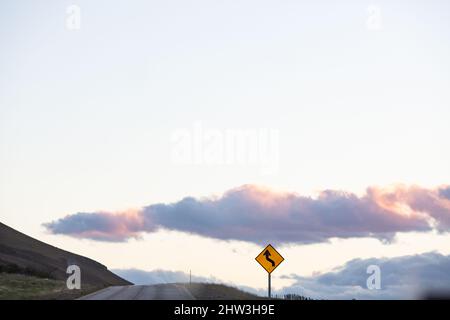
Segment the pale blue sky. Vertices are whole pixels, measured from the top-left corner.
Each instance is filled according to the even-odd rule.
[[[175,201],[187,195],[206,197],[249,182],[309,194],[328,187],[361,193],[367,186],[403,183],[433,187],[450,182],[450,58],[450,3],[446,1],[278,1],[7,1],[0,3],[0,198],[1,221],[37,237],[51,239],[53,244],[88,253],[95,244],[45,235],[41,224],[78,211],[122,210],[160,202]],[[231,128],[272,128],[279,131],[279,173],[265,176],[254,166],[178,166],[171,162],[171,134],[179,128],[191,129],[197,120],[208,128],[223,130]],[[81,30],[66,29],[66,7],[73,3],[81,8]],[[381,30],[367,29],[370,4],[381,9]],[[114,264],[112,257],[102,256],[103,261]],[[136,258],[128,266],[141,266]],[[110,267],[128,267],[120,263]],[[171,261],[172,270],[178,263]]]

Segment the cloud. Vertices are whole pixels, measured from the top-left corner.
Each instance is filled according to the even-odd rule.
[[[148,285],[166,283],[185,283],[189,282],[189,274],[181,271],[173,271],[161,270],[147,271],[136,269],[115,269],[110,271],[115,273],[121,277],[137,285]],[[213,283],[220,283],[219,279],[212,277],[204,277],[192,275],[192,282]]]
[[[144,217],[141,212],[135,211],[130,211],[117,214],[113,214],[105,212],[87,213],[79,213],[67,216],[55,222],[44,224],[44,226],[54,234],[66,234],[81,238],[86,238],[103,241],[122,241],[128,238],[139,238],[140,234],[143,230],[150,232],[154,231],[151,225],[146,225]]]
[[[450,200],[450,186],[448,187],[444,187],[440,189],[439,190],[439,194],[440,196],[449,200]]]
[[[137,285],[149,285],[167,283],[189,283],[189,274],[181,271],[176,271],[160,270],[146,271],[138,269],[113,269],[111,271],[123,278]],[[192,275],[191,282],[202,283],[210,283],[228,285],[226,286],[234,287],[247,292],[262,296],[266,294],[266,289],[257,289],[249,286],[237,285],[231,282],[225,282],[213,276],[208,276],[208,277]]]
[[[391,240],[398,232],[438,230],[446,233],[450,228],[450,199],[446,196],[450,187],[428,189],[415,186],[397,186],[389,188],[370,187],[362,197],[348,192],[329,190],[322,191],[317,197],[302,196],[294,193],[281,193],[250,185],[245,185],[228,191],[221,196],[199,199],[188,197],[174,203],[166,204],[153,204],[131,212],[113,213],[109,212],[77,213],[43,225],[52,233],[106,241],[125,241],[130,238],[137,238],[144,232],[154,232],[161,228],[180,231],[223,240],[239,240],[260,243],[270,241],[277,243],[307,243],[324,242],[331,238],[374,237],[383,240]]]
[[[418,299],[426,297],[431,294],[448,294],[450,290],[450,256],[445,256],[438,253],[430,252],[430,253],[392,258],[373,259],[356,259],[349,262],[334,271],[311,277],[303,277],[294,275],[282,277],[295,280],[294,284],[281,290],[282,293],[294,293],[314,298],[325,299]],[[368,290],[366,282],[368,277],[367,268],[371,265],[377,265],[381,272],[381,290]]]
[[[432,294],[450,293],[450,257],[433,252],[423,254],[388,258],[354,259],[330,272],[309,277],[305,277],[293,274],[283,276],[279,278],[294,280],[293,284],[278,290],[274,290],[274,294],[278,295],[291,294],[296,294],[315,299],[419,299]],[[189,276],[186,272],[161,270],[145,271],[137,269],[116,269],[112,271],[127,280],[138,285],[147,285],[165,283],[189,283]],[[222,281],[213,276],[205,277],[192,275],[192,282],[218,283],[240,288],[242,290],[262,296],[267,295],[266,288],[255,288]],[[367,269],[371,264],[380,267],[381,285],[381,290],[368,290],[366,283],[369,276]]]

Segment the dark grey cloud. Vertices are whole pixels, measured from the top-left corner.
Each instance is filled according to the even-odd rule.
[[[390,240],[398,232],[439,230],[445,232],[450,230],[450,200],[445,197],[446,189],[431,190],[418,187],[409,187],[399,186],[390,189],[368,188],[365,194],[361,196],[346,192],[329,190],[324,191],[314,198],[291,193],[279,193],[249,185],[230,190],[220,197],[199,199],[188,197],[174,203],[150,205],[134,212],[112,213],[107,212],[77,213],[46,224],[45,227],[54,234],[64,234],[77,237],[108,241],[124,241],[132,237],[136,238],[143,232],[153,232],[161,228],[180,231],[223,240],[240,240],[260,243],[269,241],[277,243],[310,243],[326,241],[331,238],[374,237],[384,240]]]
[[[283,277],[295,280],[294,284],[281,290],[284,293],[295,293],[315,298],[328,299],[419,299],[434,293],[450,293],[450,257],[433,252],[424,254],[380,259],[373,258],[369,259],[356,259],[333,271],[312,277],[303,277],[295,275]],[[369,276],[367,269],[371,264],[379,267],[381,271],[381,290],[368,290],[366,281]]]

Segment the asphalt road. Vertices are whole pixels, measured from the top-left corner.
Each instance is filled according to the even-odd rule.
[[[156,285],[141,285],[119,286],[114,286],[106,288],[88,295],[80,298],[80,300],[195,300],[194,296],[185,287],[175,284],[160,284]]]

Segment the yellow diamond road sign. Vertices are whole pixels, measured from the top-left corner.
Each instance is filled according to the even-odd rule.
[[[269,274],[273,272],[275,269],[284,259],[275,249],[272,245],[269,244],[255,259]]]

